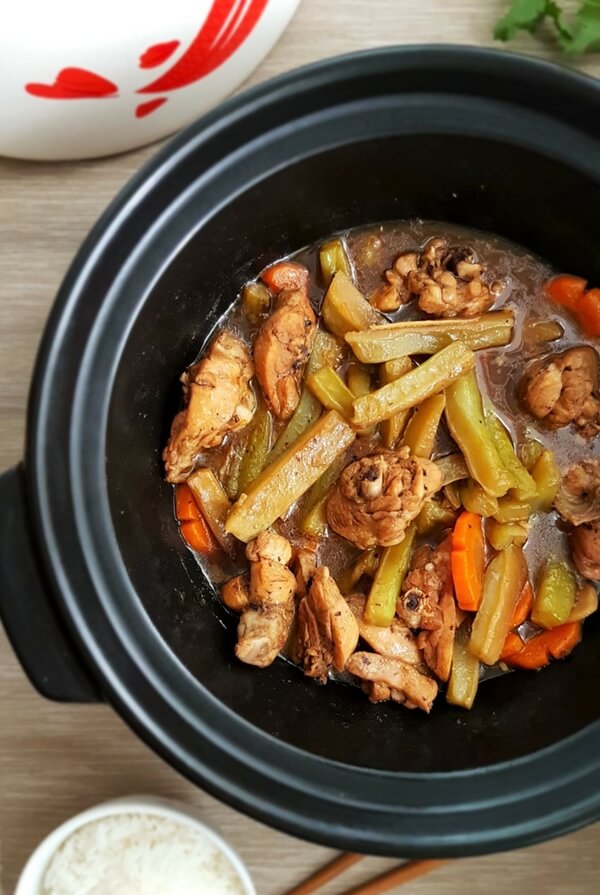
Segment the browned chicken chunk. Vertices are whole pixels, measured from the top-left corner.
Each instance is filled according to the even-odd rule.
[[[551,355],[531,365],[522,381],[521,388],[525,405],[535,418],[543,421],[550,428],[559,428],[573,423],[585,438],[595,437],[600,430],[599,356],[591,346],[580,346],[555,355]]]
[[[554,501],[554,506],[564,519],[576,526],[589,522],[600,517],[600,458],[585,460],[570,467],[563,477],[560,489]]]
[[[494,300],[487,285],[478,277],[470,279],[460,279],[445,269],[430,275],[420,272],[409,277],[409,289],[419,296],[418,304],[421,310],[430,315],[443,318],[461,317],[466,318],[476,317],[488,310]]]
[[[563,477],[560,489],[554,501],[554,505],[562,517],[574,526],[571,537],[573,560],[577,569],[582,576],[591,580],[600,580],[600,457],[588,460],[584,460],[570,467]]]
[[[300,288],[284,289],[277,298],[275,310],[262,325],[256,337],[254,348],[254,361],[258,380],[269,408],[278,419],[287,420],[296,409],[300,396],[303,373],[311,352],[316,332],[316,317],[309,300],[305,282]]]
[[[248,350],[242,341],[230,332],[225,331],[219,334],[212,343],[205,357],[186,371],[181,377],[187,406],[174,418],[168,443],[163,452],[167,480],[174,483],[183,481],[193,470],[197,456],[201,450],[220,445],[227,434],[234,432],[246,426],[252,418],[256,405],[256,400],[249,383],[254,373],[253,365]]]
[[[266,268],[269,273],[269,283],[272,290],[278,293],[284,290],[306,290],[309,278],[309,272],[306,266],[297,262],[287,261],[287,262],[276,264],[271,268]],[[262,275],[267,278],[264,270]]]
[[[397,607],[398,614],[410,628],[421,628],[416,644],[422,650],[425,661],[440,680],[448,680],[451,668],[455,634],[457,623],[451,571],[451,539],[447,539],[435,549],[425,545],[417,550],[413,558],[411,571],[406,577]]]
[[[250,562],[250,591],[248,607],[243,611],[238,627],[238,640],[235,651],[238,658],[245,663],[261,667],[270,665],[284,646],[289,636],[294,614],[295,577],[287,566],[292,554],[291,547],[286,539],[272,531],[265,531],[247,545],[246,555]]]
[[[298,661],[302,663],[306,675],[323,683],[327,682],[328,671],[333,668],[339,671],[343,670],[347,660],[356,647],[359,635],[358,624],[350,608],[338,588],[327,567],[321,566],[314,573],[308,594],[301,600],[298,609]]]
[[[314,537],[306,537],[305,541],[295,549],[293,567],[296,575],[297,589],[297,594],[302,597],[306,595],[317,567],[317,553],[319,541]]]
[[[257,562],[261,560],[269,560],[286,566],[290,561],[292,557],[292,549],[289,541],[284,537],[269,529],[262,532],[252,541],[247,544],[246,551],[246,556],[250,562]]]
[[[413,297],[417,297],[420,309],[430,315],[444,318],[477,316],[489,309],[495,299],[496,285],[490,288],[482,278],[484,266],[476,261],[473,251],[468,247],[451,247],[445,239],[435,238],[428,241],[420,254],[409,252],[401,253],[385,275],[386,283],[380,287],[372,297],[371,302],[382,311],[394,311]]]
[[[452,589],[442,591],[438,605],[441,616],[441,625],[435,630],[423,630],[418,634],[417,643],[422,650],[425,661],[438,679],[444,682],[448,680],[451,672],[455,634],[457,625],[456,618],[456,605]]]
[[[379,682],[362,682],[362,689],[367,695],[371,703],[377,703],[389,701],[393,701],[403,705],[406,709],[414,709],[420,707],[415,703],[410,701],[403,692],[391,689],[386,684]]]
[[[411,455],[408,448],[403,448],[396,452],[382,452],[365,457],[350,464],[345,468],[330,495],[327,505],[327,520],[331,528],[361,549],[377,545],[390,546],[402,541],[407,527],[417,516],[426,500],[442,486],[442,476],[437,466],[431,461]]]
[[[359,594],[355,594],[346,598],[349,605],[358,621],[360,637],[376,652],[385,657],[401,659],[409,664],[418,665],[423,661],[415,636],[405,623],[395,618],[390,627],[381,627],[368,624],[362,619],[366,600],[364,596]]]
[[[572,537],[573,558],[578,571],[585,578],[596,581],[600,581],[600,517],[578,526],[573,530]]]
[[[421,255],[420,270],[409,275],[407,284],[410,291],[418,296],[419,307],[426,313],[442,318],[461,317],[467,318],[477,316],[488,310],[495,300],[495,294],[482,279],[485,267],[476,261],[473,251],[468,246],[450,247],[445,239],[433,239],[428,242]]]
[[[373,306],[383,312],[394,312],[403,304],[407,303],[413,297],[405,284],[409,274],[418,269],[418,254],[414,252],[405,252],[398,256],[389,270],[385,271],[384,277],[386,282],[379,287],[370,299]]]
[[[376,702],[390,699],[402,703],[408,708],[418,707],[429,714],[438,691],[438,686],[435,680],[421,673],[413,666],[401,660],[381,656],[374,653],[357,652],[350,657],[346,664],[346,670],[370,685],[367,690],[372,701]]]
[[[449,558],[445,551],[435,550],[428,545],[423,545],[413,555],[410,570],[404,581],[401,595],[397,603],[397,612],[400,618],[412,629],[436,630],[441,625],[441,615],[438,605],[440,597],[446,585]]]
[[[221,589],[221,596],[224,603],[230,610],[240,613],[244,611],[248,608],[250,601],[250,584],[248,575],[238,575],[238,576],[226,582]]]

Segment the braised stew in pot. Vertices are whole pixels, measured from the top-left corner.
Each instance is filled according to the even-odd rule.
[[[440,690],[450,703],[469,709],[484,678],[516,668],[534,671],[568,655],[582,639],[584,619],[597,610],[600,573],[600,292],[578,276],[556,275],[543,261],[496,237],[444,225],[413,221],[349,231],[269,266],[245,286],[195,362],[182,374],[183,406],[174,419],[163,456],[167,481],[174,483],[176,516],[182,535],[227,607],[238,616],[235,654],[240,661],[261,669],[283,656],[321,685],[333,679],[360,685],[372,702],[390,700],[429,712]]]

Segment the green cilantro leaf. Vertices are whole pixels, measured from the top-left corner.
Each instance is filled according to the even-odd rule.
[[[513,39],[521,29],[533,33],[545,18],[550,19],[556,29],[561,43],[571,41],[571,32],[563,18],[562,10],[554,0],[513,0],[507,13],[496,25],[494,32],[494,37],[499,40],[506,41]],[[596,4],[596,0],[591,0],[592,3]]]
[[[600,51],[600,0],[584,0],[576,16],[575,22],[571,39],[561,43],[564,49],[571,54],[581,54],[587,52],[595,52]]]

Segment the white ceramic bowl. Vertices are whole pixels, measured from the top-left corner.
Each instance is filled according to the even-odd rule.
[[[54,160],[104,156],[146,144],[172,133],[204,112],[238,87],[278,40],[300,0],[172,0],[162,3],[149,3],[145,0],[105,0],[99,5],[78,0],[54,0],[48,3],[0,3],[0,154],[22,158]]]
[[[40,895],[44,874],[51,858],[69,836],[84,825],[102,818],[122,814],[143,814],[158,815],[189,826],[198,831],[224,855],[237,873],[245,895],[256,895],[255,887],[245,866],[235,851],[213,830],[204,824],[194,810],[185,805],[154,797],[141,795],[122,798],[102,803],[74,816],[62,824],[47,836],[38,846],[28,860],[18,881],[14,895]]]

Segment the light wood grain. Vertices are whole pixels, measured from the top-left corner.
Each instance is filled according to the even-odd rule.
[[[217,825],[247,861],[260,895],[276,895],[291,887],[335,854],[329,850],[304,843],[250,821],[190,785],[140,743],[113,712],[105,706],[74,707],[51,704],[38,697],[26,681],[4,637],[0,633],[0,816],[2,891],[12,893],[19,869],[40,838],[72,813],[104,799],[135,792],[148,792],[188,801],[201,809],[208,822]],[[110,199],[157,147],[152,147],[108,160],[62,164],[29,164],[0,159],[0,470],[18,461],[21,456],[27,393],[36,346],[56,289],[80,241]],[[334,54],[392,43],[455,42],[490,46],[492,24],[507,4],[501,0],[349,0],[333,4],[316,0],[305,0],[283,39],[250,79],[251,84],[298,65]],[[409,895],[459,895],[466,889],[492,895],[514,895],[515,891],[561,895],[590,895],[597,890],[600,873],[600,825],[518,853],[454,862],[406,887]],[[392,867],[394,862],[368,858],[324,889],[324,895],[334,895]],[[553,51],[529,36],[515,42],[512,48],[553,59]],[[600,76],[599,55],[582,62],[579,69]]]

